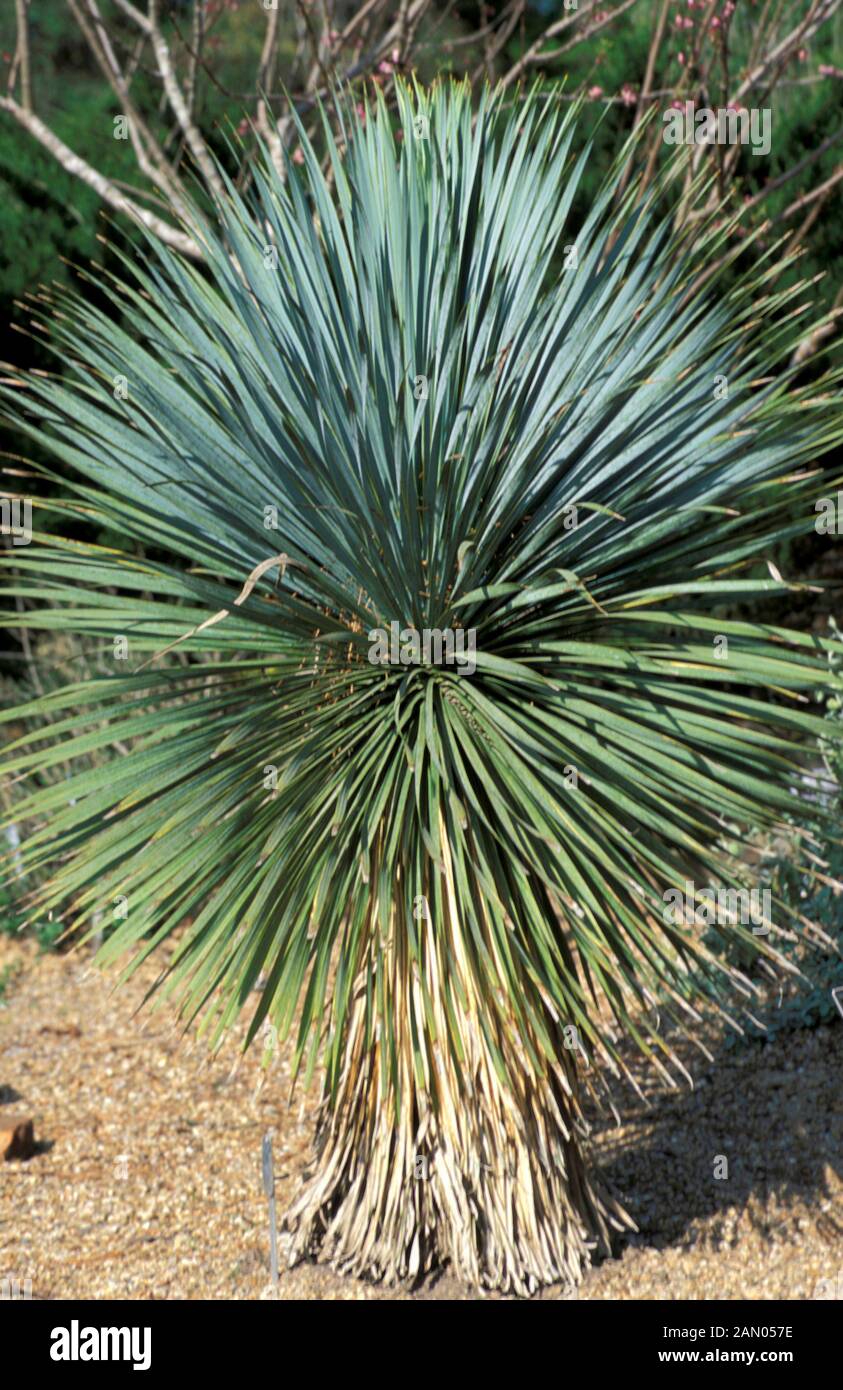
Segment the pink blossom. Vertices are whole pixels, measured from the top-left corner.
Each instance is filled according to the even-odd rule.
[[[819,74],[825,76],[833,76],[838,77],[843,76],[843,72],[832,65],[825,64],[821,64],[818,69]]]
[[[592,99],[597,99],[603,95],[603,88],[597,85],[594,85],[588,89],[587,96]]]
[[[680,51],[677,55],[677,60],[680,66],[684,66],[686,61],[684,52]]]
[[[637,94],[630,84],[626,83],[621,88],[620,96],[622,103],[626,106],[636,105],[637,101]]]
[[[300,165],[304,163],[304,156],[301,148],[296,148],[292,156],[293,163]]]
[[[710,23],[710,28],[715,29],[721,27],[721,21],[718,16],[714,16]]]
[[[797,55],[797,59],[803,62],[807,60],[808,56],[808,51],[804,48],[799,48]]]

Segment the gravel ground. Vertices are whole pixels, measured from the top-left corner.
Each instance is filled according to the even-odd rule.
[[[31,1280],[32,1298],[270,1298],[266,1206],[260,1182],[260,1139],[273,1130],[279,1210],[294,1193],[312,1132],[316,1093],[288,1100],[291,1072],[282,1052],[264,1078],[257,1048],[238,1061],[233,1046],[209,1061],[205,1045],[184,1039],[166,1006],[132,1016],[156,970],[151,967],[117,992],[78,955],[39,954],[34,944],[0,937],[0,970],[12,966],[0,1013],[0,1113],[33,1115],[40,1150],[29,1161],[0,1163],[0,1275]],[[640,1228],[613,1258],[591,1269],[575,1296],[579,1299],[806,1299],[843,1291],[843,1022],[778,1038],[769,1045],[727,1050],[715,1042],[715,1063],[692,1053],[695,1088],[673,1092],[638,1063],[634,1066],[650,1107],[628,1089],[617,1092],[621,1125],[604,1118],[595,1130],[594,1153]],[[281,1299],[470,1299],[479,1296],[444,1273],[417,1291],[381,1289],[310,1263],[281,1273]]]

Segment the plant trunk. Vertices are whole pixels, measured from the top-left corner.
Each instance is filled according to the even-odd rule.
[[[447,1263],[455,1277],[474,1286],[524,1295],[550,1284],[577,1285],[597,1246],[610,1253],[610,1232],[633,1224],[616,1202],[597,1188],[587,1172],[575,1055],[564,1047],[561,1026],[547,1015],[547,1032],[558,1041],[556,1059],[537,1067],[542,1048],[524,1037],[513,1014],[508,1021],[495,1011],[478,998],[463,950],[447,842],[443,835],[447,939],[434,932],[429,915],[418,924],[429,999],[426,1016],[418,962],[409,961],[405,933],[397,933],[394,913],[387,950],[380,955],[396,1021],[394,1038],[385,1039],[381,1022],[367,1038],[365,987],[358,990],[345,1040],[343,1068],[333,1100],[326,1082],[316,1134],[313,1166],[285,1219],[289,1264],[309,1256],[329,1263],[340,1272],[390,1283],[415,1277]],[[437,1040],[447,1038],[441,971],[443,956],[458,971],[463,1058],[459,1069]],[[503,1061],[504,1082],[495,1063],[481,1019]],[[371,920],[373,931],[379,917],[375,900]]]

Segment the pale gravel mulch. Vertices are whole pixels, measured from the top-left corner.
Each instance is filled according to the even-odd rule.
[[[203,1043],[190,1043],[173,1026],[173,1011],[131,1013],[157,970],[153,964],[117,992],[78,955],[40,954],[32,943],[0,937],[0,964],[19,967],[0,1006],[0,1103],[4,1110],[33,1114],[41,1151],[28,1161],[0,1163],[0,1274],[31,1280],[33,1298],[270,1298],[266,1204],[260,1181],[260,1145],[266,1129],[273,1129],[279,1210],[292,1197],[312,1134],[316,1092],[287,1104],[290,1076],[285,1054],[278,1056],[261,1088],[260,1048],[250,1050],[233,1073],[234,1046],[210,1062]],[[615,1257],[590,1270],[576,1296],[580,1299],[803,1299],[816,1297],[820,1280],[836,1281],[843,1297],[843,1021],[823,1028],[784,1036],[762,1048],[717,1051],[713,1065],[697,1055],[692,1067],[697,1087],[672,1093],[642,1067],[637,1072],[653,1104],[648,1111],[630,1090],[619,1091],[622,1125],[604,1119],[595,1135],[595,1151],[640,1229]],[[479,1295],[444,1274],[419,1291],[382,1289],[309,1263],[281,1273],[281,1299],[471,1299]],[[728,1181],[713,1178],[716,1155],[729,1159]]]

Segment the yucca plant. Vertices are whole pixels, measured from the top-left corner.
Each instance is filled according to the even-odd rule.
[[[41,729],[10,744],[4,768],[23,782],[15,813],[32,826],[22,853],[35,882],[33,905],[83,930],[118,898],[126,905],[100,950],[105,964],[132,952],[128,968],[170,942],[162,986],[217,1039],[250,1006],[249,1042],[269,1024],[294,1037],[296,1065],[324,1076],[313,1165],[287,1218],[290,1259],[313,1253],[347,1271],[393,1281],[445,1262],[474,1284],[521,1292],[573,1280],[626,1217],[590,1170],[583,1147],[585,1095],[625,1063],[624,1036],[673,1077],[672,1031],[697,1023],[700,991],[717,1003],[731,979],[749,1002],[756,985],[706,949],[701,926],[665,913],[665,894],[689,880],[747,885],[738,847],[749,828],[773,827],[791,807],[801,741],[824,729],[806,694],[821,680],[831,642],[723,616],[723,608],[788,588],[758,562],[777,540],[811,524],[804,469],[841,435],[830,384],[797,391],[786,363],[802,318],[775,288],[776,250],[740,269],[726,224],[672,232],[667,189],[620,191],[625,150],[584,219],[571,214],[589,148],[577,146],[577,112],[536,92],[521,102],[443,82],[429,91],[398,85],[396,107],[337,108],[324,123],[324,167],[305,137],[282,182],[267,165],[247,206],[229,183],[218,225],[201,224],[202,268],[153,244],[107,284],[115,315],[66,296],[45,317],[62,371],[7,390],[10,417],[64,464],[31,546],[9,553],[5,593],[41,602],[27,624],[64,627],[113,654],[113,674],[71,684],[16,711]],[[82,769],[69,783],[38,785],[44,770],[98,748],[119,750],[105,776]],[[471,663],[419,648],[425,629],[476,644]],[[768,936],[722,924],[773,969],[775,921]],[[66,538],[80,518],[124,539],[114,547]]]

